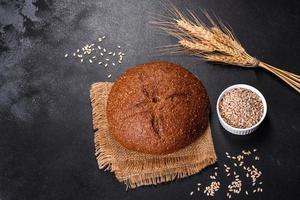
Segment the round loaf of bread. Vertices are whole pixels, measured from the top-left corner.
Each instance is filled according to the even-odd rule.
[[[176,64],[164,62],[150,62],[133,67],[124,73],[117,79],[112,88],[109,95],[107,105],[107,113],[108,127],[110,132],[119,143],[128,149],[149,154],[164,154],[171,153],[192,143],[200,134],[204,132],[208,124],[209,112],[209,99],[205,88],[202,84],[200,80],[187,70]]]

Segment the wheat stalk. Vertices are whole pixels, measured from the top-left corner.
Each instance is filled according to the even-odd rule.
[[[259,60],[248,54],[234,35],[220,20],[217,24],[206,12],[203,12],[210,23],[205,23],[198,18],[191,12],[189,10],[187,16],[180,12],[178,9],[171,5],[168,9],[172,17],[167,17],[161,16],[151,23],[160,29],[178,39],[178,44],[166,46],[162,49],[171,53],[181,53],[186,52],[200,57],[206,61],[227,64],[250,68],[260,67],[272,73],[289,85],[299,93],[300,93],[300,76],[284,70],[277,68]]]

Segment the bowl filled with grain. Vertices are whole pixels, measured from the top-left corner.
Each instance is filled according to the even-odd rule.
[[[267,111],[267,104],[265,99],[263,95],[255,88],[249,85],[243,84],[237,84],[229,87],[224,90],[220,95],[217,101],[216,107],[219,120],[224,129],[233,134],[240,135],[246,135],[251,133],[255,131],[260,125],[264,119],[266,115]]]

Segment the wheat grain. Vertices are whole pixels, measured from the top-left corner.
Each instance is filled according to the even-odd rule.
[[[195,43],[185,39],[181,39],[183,40],[179,40],[179,44],[186,48],[187,48],[191,50],[201,51],[212,52],[216,49],[212,47],[214,46],[210,46],[205,44]]]

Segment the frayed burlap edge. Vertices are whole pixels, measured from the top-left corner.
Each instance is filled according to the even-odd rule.
[[[108,170],[115,173],[116,178],[121,182],[125,183],[127,187],[134,188],[145,185],[156,185],[160,183],[166,182],[190,176],[197,173],[206,167],[216,162],[216,155],[213,146],[211,135],[210,126],[208,126],[208,144],[209,150],[204,154],[199,154],[196,152],[192,152],[188,154],[182,155],[176,152],[171,154],[160,156],[147,155],[136,152],[132,152],[124,148],[111,138],[107,130],[106,105],[107,97],[113,83],[109,82],[100,82],[92,85],[90,94],[92,106],[93,125],[95,133],[94,141],[95,143],[95,153],[99,168],[104,170]],[[122,152],[122,157],[118,157],[118,154],[112,146],[117,146],[118,151]]]
[[[134,188],[145,185],[155,185],[166,182],[172,181],[178,179],[184,178],[195,174],[202,170],[204,168],[215,163],[217,159],[210,158],[206,160],[203,160],[205,161],[199,163],[186,165],[184,166],[167,169],[162,170],[158,172],[143,173],[133,176],[132,175],[129,179],[127,176],[123,177],[121,176],[123,175],[116,172],[115,173],[118,180],[125,183],[127,187],[132,188]]]

